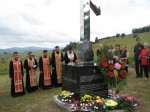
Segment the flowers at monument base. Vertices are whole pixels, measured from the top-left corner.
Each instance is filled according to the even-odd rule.
[[[119,104],[117,102],[111,99],[106,99],[105,102],[106,107],[113,107],[113,108],[117,106]]]
[[[76,99],[74,95],[75,94],[68,91],[64,90],[66,91],[62,91],[62,93],[58,96],[60,101],[61,101],[67,104],[71,104],[71,108],[70,106],[72,112],[82,112],[91,111],[95,112],[93,111],[100,112],[106,112],[108,110],[126,110],[130,112],[136,108],[134,107],[137,107],[140,103],[138,99],[130,96],[128,95],[118,95],[115,91],[111,90],[108,90],[108,98],[106,99],[102,98],[99,96],[93,96],[86,94],[78,100],[74,100]],[[68,103],[69,102],[71,103]]]
[[[100,96],[94,96],[94,97],[90,95],[87,95],[87,94],[82,97],[81,98],[78,102],[77,100],[73,106],[72,104],[71,111],[80,111],[78,110],[85,112],[83,111],[92,110],[104,110],[104,106],[105,108],[103,101],[105,99],[101,99]]]
[[[73,102],[73,98],[74,94],[75,93],[71,92],[64,90],[64,92],[63,90],[61,94],[59,94],[59,100],[60,98],[62,102],[68,103],[72,103]]]
[[[114,51],[113,49],[106,45],[105,47],[104,45],[102,52],[101,50],[101,55],[98,56],[98,60],[97,61],[99,68],[100,71],[104,76],[106,83],[108,83],[108,87],[111,89],[115,89],[118,92],[120,92],[126,84],[127,83],[126,81],[128,74],[125,70],[125,66],[126,66],[125,64],[126,62],[120,60],[119,58],[119,54],[117,55]]]
[[[140,103],[139,99],[132,97],[128,95],[121,95],[120,98],[119,97],[116,101],[118,102],[118,108],[122,108],[122,109],[130,111],[130,112],[134,110],[136,106],[137,107]]]

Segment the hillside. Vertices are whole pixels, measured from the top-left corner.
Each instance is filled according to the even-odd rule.
[[[37,47],[32,46],[28,47],[23,47],[25,48],[15,47],[3,49],[0,49],[1,54],[3,52],[11,53],[16,51],[21,52],[33,51],[46,50],[44,49],[49,50],[53,50],[49,48]]]
[[[125,38],[119,37],[112,37],[108,39],[100,39],[99,43],[93,44],[93,48],[95,55],[96,56],[96,51],[99,47],[99,44],[105,45],[109,45],[108,44],[113,46],[113,48],[116,44],[125,45],[127,46],[127,49],[130,53],[130,60],[129,58],[130,62],[130,66],[133,67],[134,67],[133,58],[133,52],[134,46],[136,43],[135,39],[137,38],[133,38],[133,35],[131,34],[124,37]],[[142,33],[138,34],[138,37],[142,38],[141,39],[141,41],[142,43],[146,42],[150,43],[150,32],[146,33]],[[95,58],[96,61],[96,57]]]

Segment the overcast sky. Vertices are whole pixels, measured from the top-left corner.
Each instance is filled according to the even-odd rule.
[[[76,41],[76,42],[80,40],[80,0],[0,0],[0,48],[19,47],[34,46],[43,47],[47,47],[52,48],[57,45],[64,46],[71,41]],[[94,41],[96,37],[101,38],[103,37],[116,35],[116,33],[121,33],[130,34],[132,29],[132,28],[136,28],[145,26],[150,24],[150,0],[91,0],[99,6],[101,6],[101,12],[102,12],[101,16],[96,16],[91,10],[91,40]]]

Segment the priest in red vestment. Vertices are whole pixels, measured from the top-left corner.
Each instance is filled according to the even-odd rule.
[[[42,87],[42,89],[47,89],[51,88],[51,84],[52,86],[51,81],[51,71],[50,67],[51,63],[51,59],[48,55],[48,51],[46,49],[45,51],[44,49],[43,54],[39,59],[39,66],[40,72],[39,83],[39,87]]]
[[[32,52],[30,52],[28,53],[28,57],[24,62],[24,67],[26,70],[26,89],[28,92],[32,92],[38,89],[37,84],[37,79],[36,70],[38,66],[38,64],[36,60],[33,56]]]
[[[25,94],[24,88],[23,75],[24,75],[23,72],[23,65],[21,60],[19,59],[18,52],[14,52],[14,58],[10,61],[9,68],[9,76],[11,80],[11,96],[14,97],[21,96]]]

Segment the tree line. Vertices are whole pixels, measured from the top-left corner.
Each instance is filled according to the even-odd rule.
[[[145,26],[140,28],[134,28],[132,29],[132,33],[133,35],[134,33],[133,38],[135,38],[139,36],[136,34],[141,33],[150,32],[150,25]],[[108,39],[109,41],[109,38],[118,37],[116,38],[122,37],[122,38],[126,37],[126,34],[124,33],[120,33],[122,34],[117,33],[115,36],[111,36],[99,39],[98,37],[95,37],[95,42],[92,43],[94,44],[99,42],[99,40]],[[77,47],[78,43],[76,42],[71,42],[65,46],[62,50],[64,52],[66,52],[68,50],[69,46],[72,46],[73,49],[77,49]]]
[[[142,33],[149,32],[150,32],[150,25],[147,26],[146,26],[139,28],[133,28],[132,30],[132,34]]]

